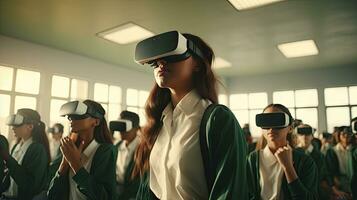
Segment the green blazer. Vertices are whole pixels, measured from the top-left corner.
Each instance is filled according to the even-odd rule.
[[[117,152],[113,144],[101,143],[93,157],[91,168],[89,172],[82,168],[72,178],[77,184],[78,189],[86,196],[88,200],[116,200],[117,196],[115,190],[116,183],[115,178],[115,165],[117,156]],[[48,200],[67,200],[69,197],[69,179],[68,174],[61,176],[57,173],[53,178],[50,184],[48,194]]]
[[[210,200],[217,199],[247,199],[248,193],[246,171],[246,166],[247,146],[243,132],[237,120],[231,111],[226,107],[222,105],[212,104],[206,110],[201,121],[200,132],[200,144],[204,163],[205,173]],[[155,195],[151,192],[149,184],[149,172],[141,178],[141,182],[136,199],[146,200],[155,199]]]
[[[4,185],[5,186],[3,183],[5,176],[5,164],[3,159],[0,155],[0,184],[1,182],[0,187],[0,194],[4,191],[5,191]],[[9,151],[9,145],[7,139],[2,135],[0,135],[0,144],[1,148],[7,151]]]
[[[281,192],[283,192],[284,199],[289,200],[307,200],[318,199],[318,171],[316,165],[311,157],[306,155],[302,152],[298,150],[294,149],[292,153],[293,153],[293,164],[297,174],[299,178],[292,182],[288,184],[285,175],[283,177],[283,181],[281,187]],[[249,196],[250,200],[257,200],[261,199],[260,195],[261,191],[260,183],[259,162],[259,151],[253,151],[248,158],[247,169]]]
[[[139,187],[140,181],[140,177],[135,177],[133,180],[131,177],[135,164],[134,157],[134,155],[133,155],[125,172],[124,178],[124,182],[123,184],[117,183],[118,186],[123,187],[123,189],[124,189],[122,194],[119,194],[119,200],[135,199]],[[117,150],[123,141],[120,141],[115,145]]]
[[[34,141],[29,147],[24,155],[23,160],[21,166],[11,155],[6,164],[9,170],[9,173],[5,179],[4,186],[6,192],[10,184],[10,175],[14,180],[18,187],[18,199],[25,200],[30,200],[37,194],[41,192],[45,188],[46,184],[47,170],[49,161],[45,148],[42,144]],[[11,153],[12,153],[18,144],[16,144],[12,149]]]
[[[356,148],[352,149],[350,153],[347,165],[351,168],[351,170],[350,175],[345,175],[341,174],[339,167],[339,163],[336,152],[335,152],[334,148],[331,148],[327,150],[326,157],[326,163],[327,169],[329,173],[331,182],[336,178],[343,179],[347,179],[349,180],[347,181],[351,183],[346,183],[351,185],[342,185],[340,189],[341,189],[346,192],[349,192],[354,191],[350,189],[352,189],[356,188],[356,184],[353,185],[353,182],[356,182],[357,162],[357,155]]]

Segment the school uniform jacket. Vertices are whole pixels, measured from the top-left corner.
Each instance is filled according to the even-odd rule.
[[[72,177],[77,184],[78,190],[86,196],[88,200],[116,200],[117,196],[115,191],[115,187],[116,182],[115,177],[115,165],[117,156],[117,152],[114,146],[115,145],[102,143],[98,148],[94,155],[92,162],[91,167],[89,172],[82,168]],[[69,197],[69,178],[68,173],[62,176],[57,173],[53,178],[50,184],[48,194],[48,200],[67,200]]]
[[[4,186],[6,186],[1,182],[4,180],[5,176],[5,164],[3,159],[0,155],[0,194],[5,190]],[[0,145],[3,150],[7,151],[9,150],[9,146],[6,138],[2,135],[0,135]]]
[[[45,149],[43,145],[35,141],[28,147],[28,148],[23,158],[21,166],[11,155],[6,163],[10,173],[6,177],[4,185],[5,191],[7,190],[10,184],[10,176],[13,178],[18,187],[18,195],[17,199],[26,200],[31,200],[35,195],[39,193],[44,189],[45,189],[47,173],[48,163],[49,163],[47,154]],[[13,152],[18,144],[17,144],[12,148],[12,152]]]
[[[247,189],[246,164],[247,146],[243,132],[238,122],[232,112],[226,107],[222,105],[212,104],[206,110],[201,121],[200,132],[200,145],[202,153],[202,157],[204,162],[205,173],[209,195],[209,200],[218,199],[247,199]],[[149,172],[148,172],[141,177],[141,181],[137,197],[138,200],[147,200],[156,199],[155,195],[151,192],[149,182]]]
[[[134,157],[134,153],[125,172],[124,178],[124,182],[125,183],[121,184],[124,188],[124,190],[123,194],[120,195],[118,199],[121,200],[131,199],[131,198],[135,199],[139,187],[140,181],[140,177],[135,177],[133,180],[131,177],[135,164]],[[124,141],[120,141],[115,145],[116,147],[117,150],[121,144]]]
[[[284,174],[280,192],[283,193],[284,200],[309,200],[318,199],[318,173],[316,165],[311,157],[306,155],[302,152],[293,148],[292,152],[294,168],[299,178],[290,183],[287,182],[285,175]],[[260,177],[259,168],[259,151],[254,151],[248,156],[247,171],[248,181],[249,195],[249,199],[253,200],[257,200],[261,199]]]

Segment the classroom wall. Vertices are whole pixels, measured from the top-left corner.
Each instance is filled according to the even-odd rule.
[[[41,45],[0,35],[0,65],[41,72],[40,94],[37,103],[37,109],[41,114],[44,122],[49,123],[49,117],[51,89],[51,83],[52,75],[61,75],[72,78],[76,78],[88,81],[89,86],[88,91],[88,97],[92,99],[94,83],[97,82],[120,86],[122,90],[123,107],[125,108],[126,88],[132,88],[142,90],[150,90],[150,89],[154,82],[153,76],[148,73],[136,71],[124,68],[108,63],[83,56],[56,49]]]
[[[241,76],[227,79],[227,83],[230,94],[239,93],[262,92],[268,92],[268,102],[272,104],[272,95],[273,91],[295,90],[304,89],[317,89],[318,91],[319,104],[318,111],[318,121],[320,130],[326,130],[327,125],[326,122],[326,110],[324,104],[324,88],[357,85],[357,63],[348,65],[329,68],[323,68],[290,72],[286,72],[274,74],[267,74],[251,76]]]

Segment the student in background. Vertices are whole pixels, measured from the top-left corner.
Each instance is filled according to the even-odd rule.
[[[328,149],[332,148],[333,146],[333,136],[332,134],[327,132],[323,132],[322,134],[321,143],[322,141],[321,153],[324,155],[326,155]]]
[[[351,194],[351,182],[353,177],[356,172],[353,170],[355,161],[353,158],[353,149],[351,143],[352,136],[352,132],[349,127],[343,127],[339,133],[337,133],[337,137],[338,141],[337,145],[332,148],[328,149],[326,155],[326,162],[327,168],[333,182],[332,191],[335,199],[352,199]]]
[[[62,116],[67,116],[71,124],[71,132],[76,133],[70,136],[79,136],[74,138],[67,136],[62,139],[60,148],[63,155],[62,160],[56,175],[52,178],[48,193],[48,199],[51,200],[73,199],[78,200],[86,199],[105,200],[112,200],[116,199],[115,186],[115,172],[116,152],[115,148],[112,144],[112,136],[109,132],[105,118],[105,110],[99,103],[89,100],[83,102],[79,101],[68,102],[62,106],[60,112]]]
[[[118,120],[110,122],[110,126],[112,131],[113,124],[118,123],[123,125],[115,130],[120,132],[121,138],[122,140],[117,143],[116,147],[118,151],[118,155],[116,163],[116,170],[117,190],[120,200],[124,200],[135,199],[138,189],[140,181],[139,176],[133,177],[132,174],[135,163],[134,160],[134,154],[140,141],[140,139],[138,135],[141,129],[139,125],[140,125],[139,115],[133,112],[127,111],[122,111]]]
[[[64,127],[63,125],[59,123],[55,123],[52,127],[48,129],[48,133],[50,133],[52,137],[50,141],[51,160],[52,161],[53,161],[61,155],[60,146],[60,142],[62,138],[64,129]]]
[[[3,183],[2,184],[5,189],[2,193],[2,199],[4,200],[9,199],[30,200],[44,189],[46,185],[47,171],[50,159],[49,142],[45,130],[45,125],[41,120],[40,115],[35,110],[25,108],[23,109],[19,109],[15,115],[10,116],[7,120],[7,124],[11,126],[15,134],[18,139],[18,143],[12,148],[11,155],[6,149],[2,148],[0,151],[2,159],[4,159],[8,172]]]
[[[319,176],[319,198],[322,199],[327,199],[330,197],[330,193],[329,178],[327,170],[324,156],[317,147],[312,144],[314,138],[313,135],[314,130],[310,125],[305,124],[301,125],[300,125],[296,128],[296,132],[298,136],[298,143],[297,147],[302,150],[305,154],[311,156],[311,157],[314,161],[317,167]]]
[[[270,104],[263,111],[264,118],[268,118],[266,126],[262,127],[263,138],[267,142],[262,142],[259,149],[251,153],[248,158],[248,163],[247,170],[249,195],[250,199],[284,199],[288,200],[290,199],[299,200],[318,199],[317,189],[318,183],[318,174],[316,165],[310,156],[305,155],[304,153],[291,147],[287,138],[288,134],[292,132],[292,123],[293,119],[288,109],[284,106],[280,104]],[[269,117],[273,113],[277,113],[281,116],[285,116],[283,122],[285,123],[278,126],[274,125],[276,122]]]

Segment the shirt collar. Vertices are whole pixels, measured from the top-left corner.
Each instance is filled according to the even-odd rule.
[[[314,148],[312,144],[310,144],[308,148],[307,147],[306,152],[311,153],[312,152]]]
[[[341,143],[339,143],[336,145],[336,149],[340,151],[347,151],[351,150],[351,145],[348,145],[346,149],[343,147]]]
[[[267,165],[270,166],[276,163],[277,161],[276,157],[274,155],[269,148],[268,145],[263,149],[263,151],[262,156],[263,154],[264,159],[261,160]]]
[[[26,140],[26,141],[21,144],[20,143],[20,148],[23,149],[27,149],[30,145],[31,143],[32,145],[33,140],[31,136],[30,138]]]
[[[194,108],[200,100],[201,98],[196,91],[197,90],[192,90],[184,96],[177,105],[175,109],[181,110],[186,115],[188,115],[194,112]],[[171,101],[165,108],[163,111],[161,119],[163,119],[169,115],[171,113],[173,113],[173,107]]]
[[[120,144],[119,149],[120,150],[125,150],[127,149],[129,151],[134,151],[139,143],[139,138],[137,135],[132,142],[127,146],[126,147],[126,142],[124,141]]]
[[[86,157],[90,157],[91,155],[92,154],[93,154],[96,149],[96,148],[99,144],[97,143],[95,139],[94,138],[91,142],[86,148],[83,152],[83,153]]]

